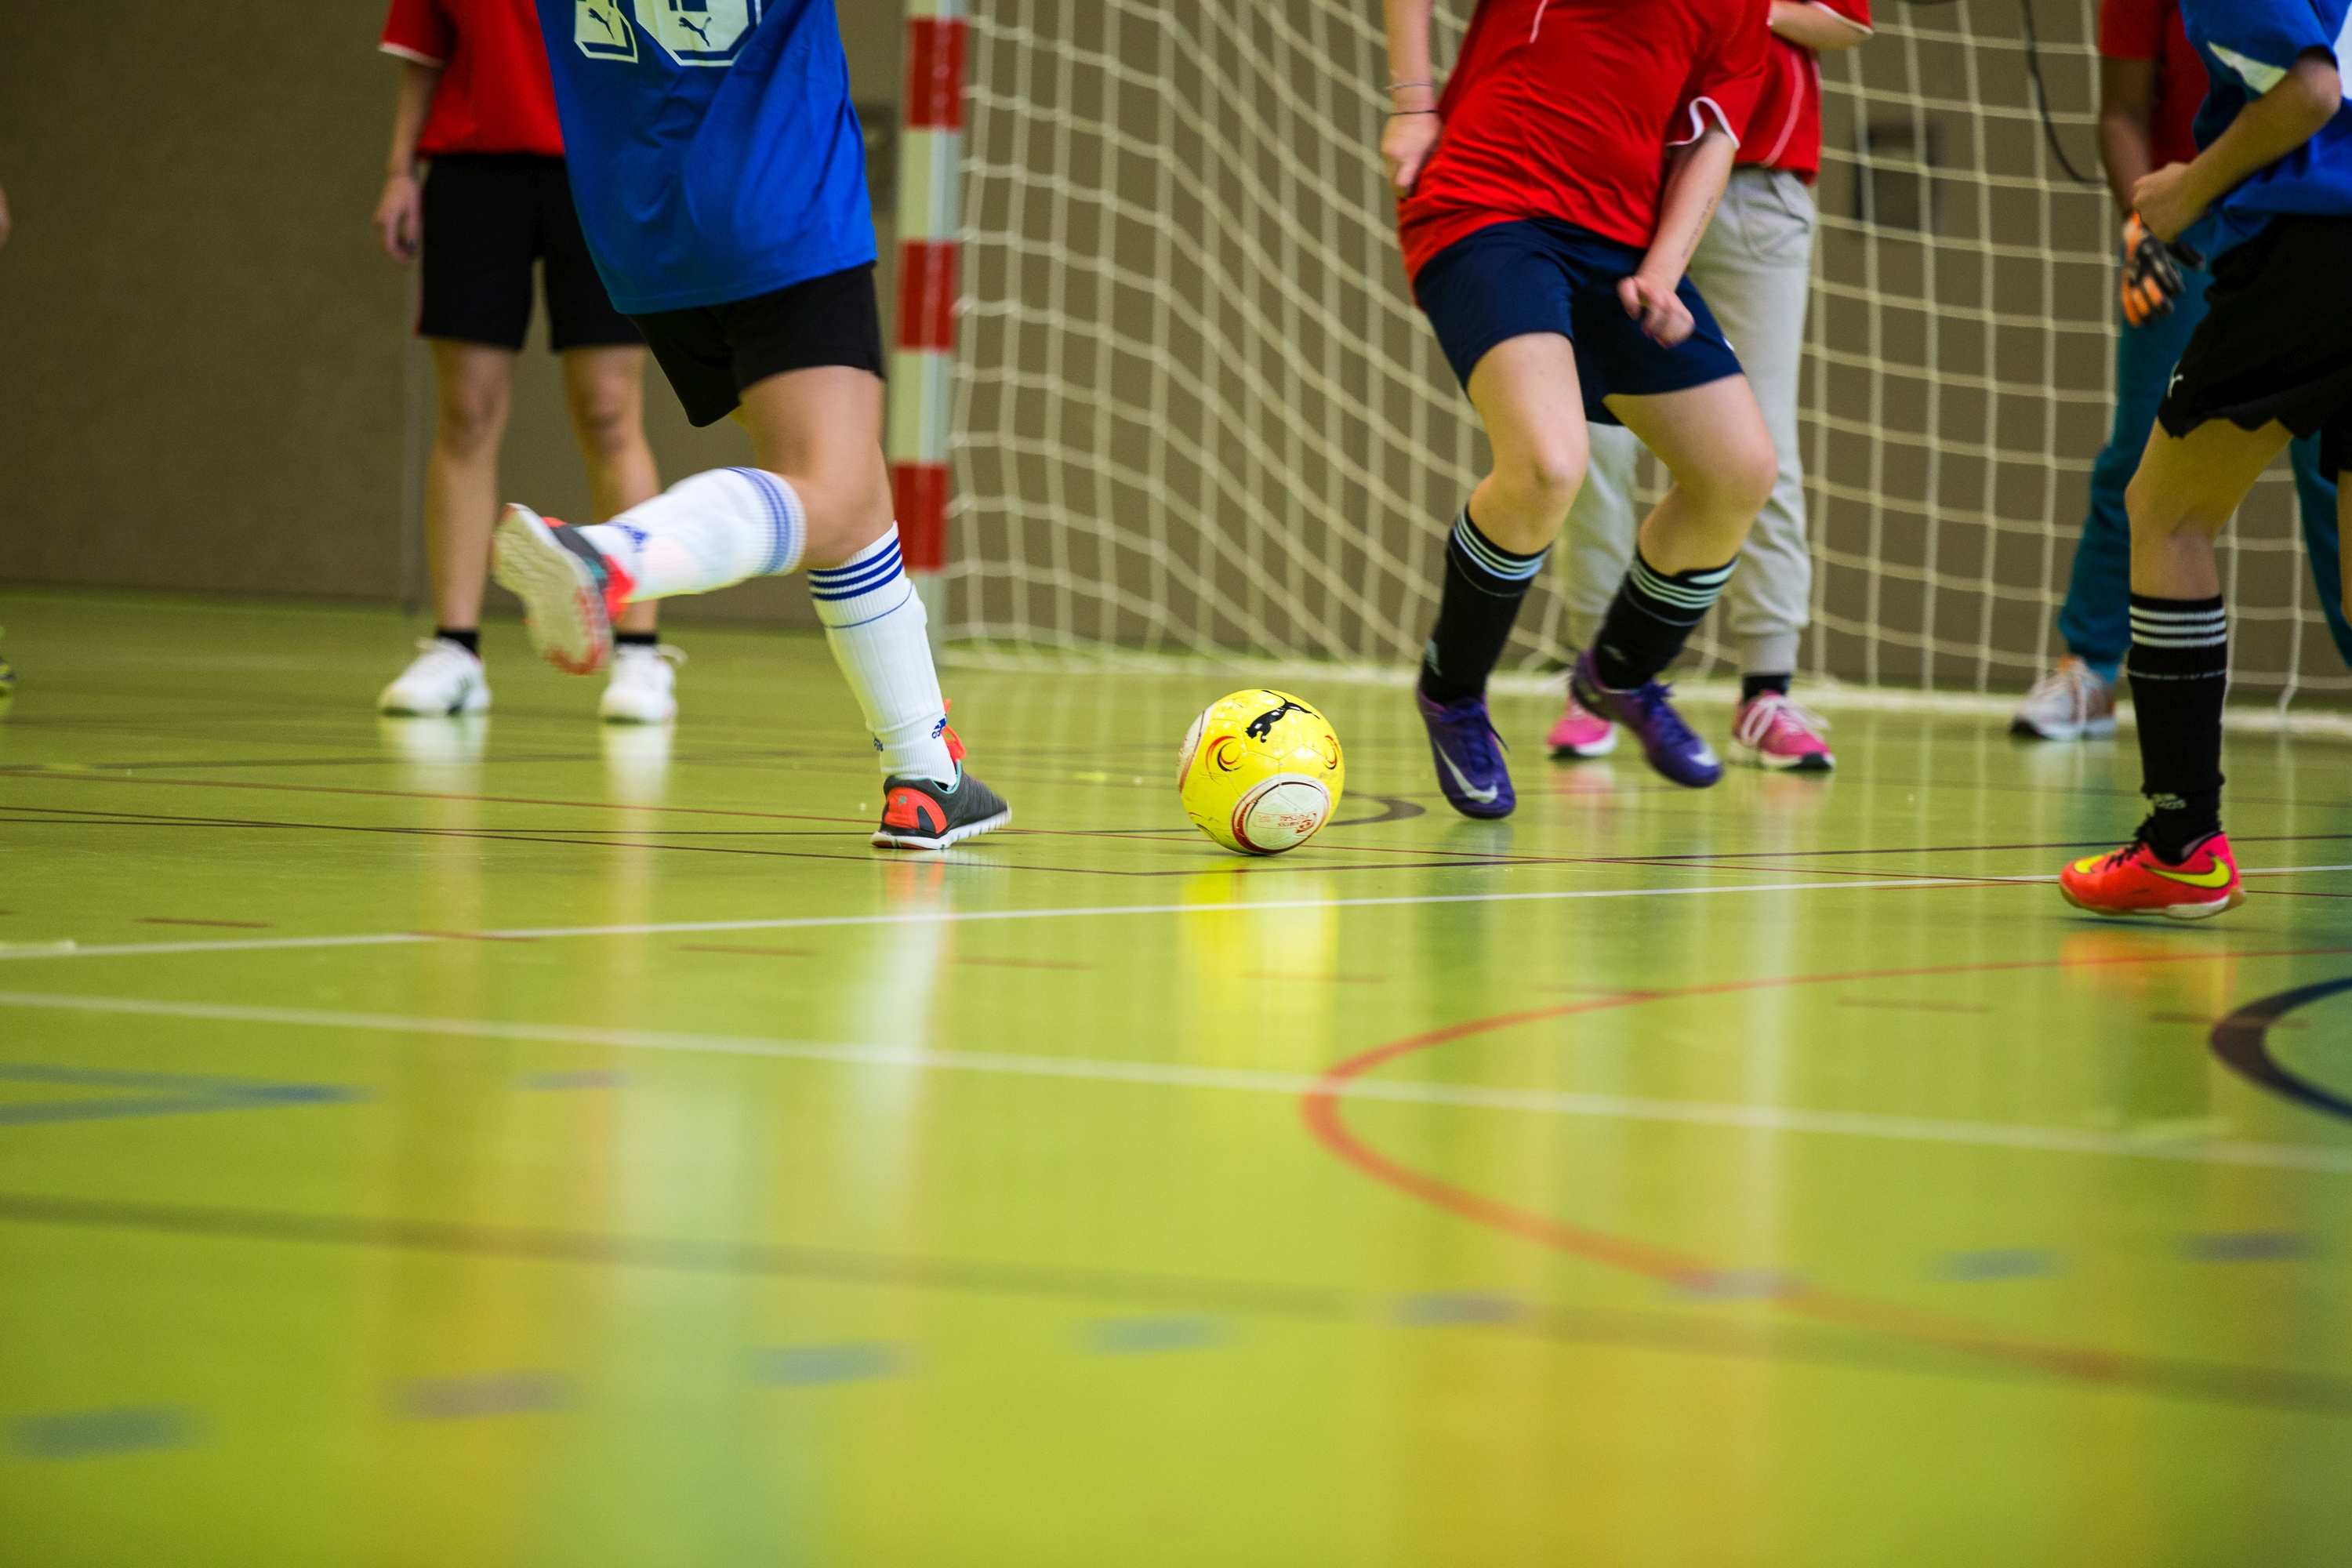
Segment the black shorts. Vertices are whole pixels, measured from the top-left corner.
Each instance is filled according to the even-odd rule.
[[[725,417],[740,405],[741,391],[772,375],[793,370],[838,365],[886,374],[872,264],[868,262],[747,300],[716,306],[693,307],[633,316],[695,426],[706,426]]]
[[[1603,401],[1610,395],[1657,395],[1741,374],[1741,366],[1703,298],[1686,276],[1678,286],[1677,295],[1693,317],[1694,330],[1673,348],[1659,344],[1625,313],[1616,286],[1641,267],[1643,251],[1561,221],[1527,219],[1493,224],[1472,232],[1427,260],[1413,281],[1414,293],[1465,389],[1475,366],[1496,345],[1516,336],[1549,332],[1568,337],[1573,348],[1589,423],[1617,425]]]
[[[446,154],[433,159],[423,194],[422,304],[416,328],[417,335],[520,350],[526,341],[531,312],[532,262],[542,262],[551,350],[640,344],[642,339],[628,319],[614,309],[594,266],[578,219],[563,159],[532,154]]]
[[[2352,278],[2352,217],[2282,216],[2272,219],[2259,235],[2218,258],[2207,298],[2209,310],[2185,347],[2158,414],[2165,431],[2179,439],[2210,419],[2223,418],[2251,431],[2276,420],[2299,438],[2321,432],[2320,470],[2332,476],[2352,467],[2352,303],[2347,303],[2346,280]]]

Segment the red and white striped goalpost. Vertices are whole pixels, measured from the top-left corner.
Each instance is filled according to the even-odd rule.
[[[935,645],[943,624],[946,519],[950,480],[948,440],[951,407],[966,41],[965,0],[908,0],[904,82],[898,142],[897,342],[892,357],[887,447],[904,562],[925,602]]]

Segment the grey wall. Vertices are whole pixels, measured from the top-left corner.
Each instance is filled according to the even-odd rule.
[[[383,7],[373,0],[246,0],[221,9],[131,0],[87,27],[14,26],[0,55],[0,174],[16,224],[0,258],[0,578],[18,582],[387,599],[415,592],[422,563],[414,541],[417,420],[430,418],[430,368],[410,337],[412,278],[376,249],[368,220],[379,191],[397,68],[374,48]],[[521,363],[503,476],[508,493],[579,516],[587,498],[540,321]],[[896,100],[900,11],[883,0],[844,0],[841,21],[860,101]],[[667,478],[742,458],[748,448],[732,426],[692,432],[654,370],[648,373],[648,430]],[[754,584],[675,608],[676,616],[808,618],[798,578]]]

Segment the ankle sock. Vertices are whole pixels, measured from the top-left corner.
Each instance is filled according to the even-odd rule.
[[[1790,689],[1793,672],[1787,673],[1743,674],[1741,688],[1741,700],[1743,703],[1750,702],[1767,690],[1786,696]]]
[[[2221,726],[2228,655],[2225,607],[2221,596],[2186,601],[2133,594],[2129,602],[2133,638],[2129,665],[2144,783],[2151,811],[2138,834],[2161,859],[2178,865],[2200,840],[2220,830]]]
[[[633,602],[714,590],[751,576],[787,574],[798,564],[806,539],[805,515],[799,498],[782,478],[759,468],[735,468],[700,472],[605,523],[580,527],[581,539],[619,562],[634,579]]]
[[[479,658],[479,628],[457,629],[436,626],[435,637],[436,640],[448,642],[461,647],[470,655]]]
[[[1518,610],[1548,553],[1548,549],[1526,555],[1502,549],[1477,530],[1465,505],[1457,518],[1446,546],[1444,576],[1438,618],[1425,647],[1418,689],[1433,701],[1447,702],[1484,693],[1488,677],[1507,643]]]
[[[1737,563],[1737,558],[1719,566],[1669,574],[1659,572],[1645,560],[1638,548],[1591,647],[1595,673],[1604,688],[1627,691],[1644,685],[1670,665],[1720,595]]]
[[[614,637],[616,646],[628,647],[657,647],[659,644],[659,633],[652,631],[641,632],[616,631]]]
[[[808,572],[812,598],[839,667],[859,701],[878,752],[884,774],[928,778],[949,787],[957,783],[958,771],[945,743],[946,712],[926,634],[927,614],[914,584],[903,571],[898,531],[895,524],[886,534],[838,567]]]

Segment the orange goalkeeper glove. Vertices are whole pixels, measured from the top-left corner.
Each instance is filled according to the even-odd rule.
[[[2202,268],[2204,258],[2189,247],[2160,240],[2134,212],[2126,220],[2123,231],[2125,256],[2120,291],[2125,318],[2133,326],[2143,326],[2169,314],[2186,289],[2181,268]]]

